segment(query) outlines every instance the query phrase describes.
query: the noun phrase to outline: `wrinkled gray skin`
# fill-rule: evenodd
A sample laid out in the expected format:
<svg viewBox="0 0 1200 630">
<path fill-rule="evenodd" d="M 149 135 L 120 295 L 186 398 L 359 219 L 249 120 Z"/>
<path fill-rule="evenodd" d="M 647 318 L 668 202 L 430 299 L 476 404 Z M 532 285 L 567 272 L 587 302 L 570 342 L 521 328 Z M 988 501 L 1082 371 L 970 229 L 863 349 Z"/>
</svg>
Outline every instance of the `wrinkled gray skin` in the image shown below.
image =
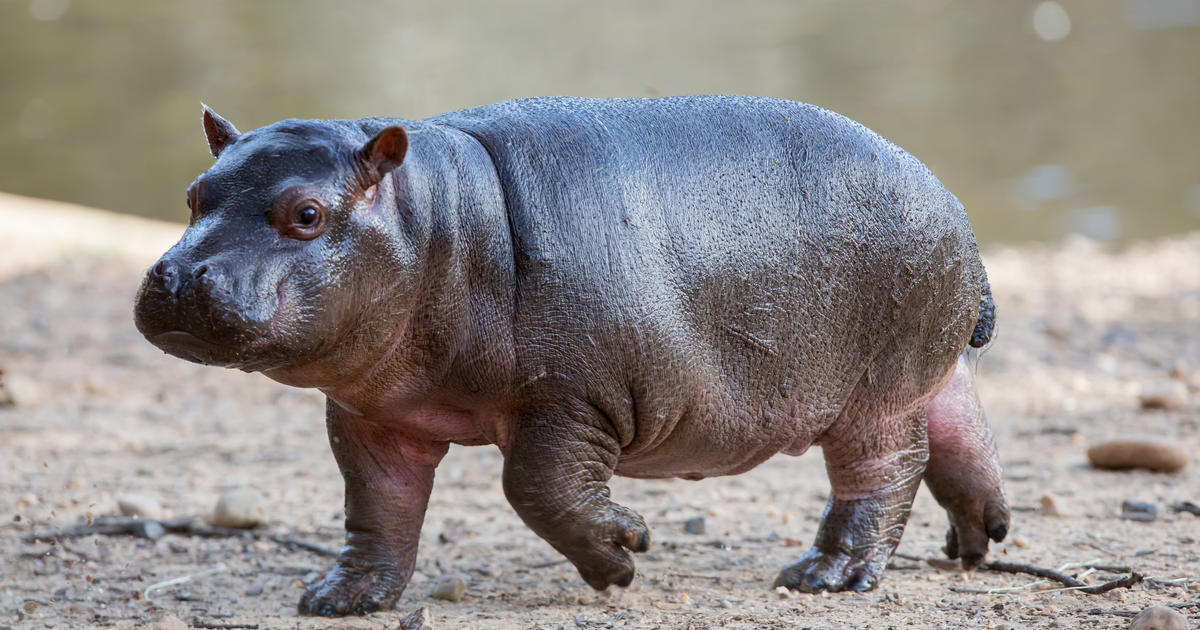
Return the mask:
<svg viewBox="0 0 1200 630">
<path fill-rule="evenodd" d="M 810 592 L 874 587 L 899 539 L 922 477 L 950 516 L 947 552 L 970 568 L 982 561 L 990 539 L 1002 540 L 1009 522 L 994 445 L 962 352 L 988 342 L 993 314 L 986 278 L 964 209 L 916 159 L 858 124 L 820 108 L 782 100 L 715 96 L 660 99 L 525 99 L 447 114 L 424 120 L 284 121 L 244 134 L 206 108 L 203 121 L 216 162 L 188 191 L 194 220 L 180 241 L 150 270 L 138 296 L 136 324 L 151 342 L 183 359 L 262 372 L 280 382 L 324 391 L 331 445 L 346 482 L 347 544 L 333 569 L 304 593 L 299 608 L 307 614 L 338 615 L 391 607 L 409 580 L 434 472 L 449 444 L 496 444 L 504 455 L 503 487 L 511 504 L 530 528 L 570 559 L 590 586 L 629 585 L 635 573 L 629 551 L 645 551 L 650 539 L 642 517 L 609 499 L 610 476 L 700 478 L 745 472 L 778 452 L 798 455 L 815 443 L 823 448 L 833 492 L 814 546 L 780 573 L 775 584 Z"/>
</svg>

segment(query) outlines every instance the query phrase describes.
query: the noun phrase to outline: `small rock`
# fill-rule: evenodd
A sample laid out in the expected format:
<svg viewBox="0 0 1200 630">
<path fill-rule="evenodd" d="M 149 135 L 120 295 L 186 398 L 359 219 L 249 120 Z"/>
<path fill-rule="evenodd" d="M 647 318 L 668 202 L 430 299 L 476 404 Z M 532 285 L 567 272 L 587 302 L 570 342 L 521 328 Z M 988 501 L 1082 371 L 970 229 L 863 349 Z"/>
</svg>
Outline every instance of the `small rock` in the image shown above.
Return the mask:
<svg viewBox="0 0 1200 630">
<path fill-rule="evenodd" d="M 457 602 L 462 600 L 465 594 L 467 586 L 465 581 L 460 576 L 442 576 L 436 583 L 433 589 L 430 593 L 430 597 L 453 602 Z"/>
<path fill-rule="evenodd" d="M 188 630 L 188 625 L 181 619 L 175 616 L 166 616 L 157 623 L 154 627 L 155 630 Z"/>
<path fill-rule="evenodd" d="M 700 535 L 705 533 L 706 529 L 706 519 L 702 516 L 687 519 L 684 524 L 684 531 L 690 534 Z"/>
<path fill-rule="evenodd" d="M 36 405 L 41 399 L 41 388 L 36 382 L 23 376 L 0 373 L 0 407 L 28 407 Z"/>
<path fill-rule="evenodd" d="M 1146 386 L 1139 395 L 1139 402 L 1142 409 L 1160 409 L 1171 410 L 1186 407 L 1188 395 L 1186 385 L 1179 381 L 1171 381 Z"/>
<path fill-rule="evenodd" d="M 1073 331 L 1076 327 L 1072 317 L 1070 315 L 1059 310 L 1055 310 L 1043 323 L 1043 331 L 1045 335 L 1058 342 L 1065 342 L 1069 340 Z"/>
<path fill-rule="evenodd" d="M 421 607 L 399 620 L 398 630 L 433 630 L 432 619 L 429 610 L 425 607 Z"/>
<path fill-rule="evenodd" d="M 1070 510 L 1066 505 L 1063 499 L 1050 494 L 1045 494 L 1040 498 L 1041 509 L 1041 513 L 1046 516 L 1060 518 L 1069 516 Z"/>
<path fill-rule="evenodd" d="M 791 599 L 795 596 L 788 587 L 784 586 L 779 586 L 774 589 L 776 593 L 780 599 Z"/>
<path fill-rule="evenodd" d="M 1132 620 L 1128 630 L 1188 630 L 1187 618 L 1179 612 L 1167 606 L 1161 605 L 1155 605 L 1142 610 Z"/>
<path fill-rule="evenodd" d="M 246 596 L 256 596 L 261 595 L 264 591 L 264 587 L 261 585 L 256 585 L 251 587 L 246 590 Z"/>
<path fill-rule="evenodd" d="M 1171 378 L 1182 381 L 1186 381 L 1190 373 L 1187 363 L 1182 360 L 1176 360 L 1173 364 L 1169 374 Z"/>
<path fill-rule="evenodd" d="M 503 574 L 503 568 L 498 564 L 491 562 L 485 562 L 475 566 L 472 570 L 483 577 L 490 578 L 500 578 Z"/>
<path fill-rule="evenodd" d="M 126 494 L 117 497 L 117 502 L 118 508 L 121 514 L 127 516 L 136 516 L 151 519 L 159 519 L 163 517 L 163 510 L 161 505 L 153 498 L 146 495 L 138 494 Z"/>
<path fill-rule="evenodd" d="M 1127 469 L 1142 468 L 1158 472 L 1175 472 L 1184 468 L 1188 462 L 1188 457 L 1182 449 L 1166 443 L 1142 440 L 1117 440 L 1092 446 L 1087 452 L 1088 459 L 1097 468 L 1120 470 Z"/>
<path fill-rule="evenodd" d="M 220 497 L 214 510 L 213 523 L 216 527 L 242 529 L 252 529 L 265 523 L 266 517 L 263 502 L 264 498 L 260 492 L 251 488 L 239 488 L 227 491 Z"/>
<path fill-rule="evenodd" d="M 322 573 L 315 571 L 309 571 L 304 577 L 302 581 L 304 585 L 309 585 L 315 582 L 323 577 Z"/>
<path fill-rule="evenodd" d="M 164 527 L 159 521 L 147 519 L 145 520 L 140 520 L 133 525 L 134 535 L 149 540 L 156 540 L 162 537 L 166 532 Z"/>
<path fill-rule="evenodd" d="M 189 590 L 179 589 L 175 594 L 175 598 L 180 601 L 189 601 L 193 599 L 193 595 Z"/>
<path fill-rule="evenodd" d="M 1122 519 L 1145 522 L 1150 522 L 1155 520 L 1157 515 L 1157 506 L 1152 503 L 1136 501 L 1129 499 L 1125 499 L 1122 504 Z"/>
</svg>

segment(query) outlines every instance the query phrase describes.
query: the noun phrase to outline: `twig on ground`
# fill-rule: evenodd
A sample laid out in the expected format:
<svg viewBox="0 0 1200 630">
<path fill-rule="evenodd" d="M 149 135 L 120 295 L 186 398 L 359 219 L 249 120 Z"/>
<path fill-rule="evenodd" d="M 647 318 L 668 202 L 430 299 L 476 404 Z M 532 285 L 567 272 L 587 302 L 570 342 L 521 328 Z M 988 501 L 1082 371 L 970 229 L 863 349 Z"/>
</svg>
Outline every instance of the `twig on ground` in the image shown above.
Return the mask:
<svg viewBox="0 0 1200 630">
<path fill-rule="evenodd" d="M 996 562 L 989 562 L 980 566 L 980 570 L 1032 575 L 1043 579 L 1025 585 L 995 589 L 971 589 L 956 587 L 949 587 L 954 592 L 985 594 L 1002 594 L 1026 591 L 1045 584 L 1047 579 L 1061 584 L 1065 587 L 1051 590 L 1070 590 L 1088 594 L 1101 594 L 1119 588 L 1128 588 L 1147 579 L 1142 574 L 1135 572 L 1118 579 L 1096 585 L 1090 585 L 1061 571 L 1022 563 Z M 1115 569 L 1130 570 L 1126 567 L 1112 567 L 1098 564 L 1098 559 L 1081 563 L 1071 563 L 1064 565 L 1063 569 L 1074 568 L 1087 568 L 1091 570 L 1111 570 Z M 939 567 L 942 559 L 924 558 L 908 554 L 894 553 L 895 556 L 916 561 L 922 561 Z"/>
<path fill-rule="evenodd" d="M 215 623 L 205 622 L 197 618 L 188 623 L 190 628 L 199 628 L 213 630 L 232 630 L 236 629 L 257 630 L 260 624 L 224 623 Z"/>
<path fill-rule="evenodd" d="M 211 575 L 225 571 L 227 567 L 222 563 L 219 564 L 209 569 L 193 574 L 179 577 L 153 584 L 147 587 L 142 592 L 142 599 L 148 599 L 153 592 L 172 586 L 188 582 L 196 578 Z"/>
<path fill-rule="evenodd" d="M 27 542 L 48 541 L 52 542 L 92 535 L 120 536 L 127 535 L 154 540 L 167 533 L 203 537 L 244 537 L 267 540 L 286 546 L 302 549 L 325 556 L 337 557 L 340 553 L 335 549 L 285 536 L 261 531 L 211 527 L 186 519 L 159 520 L 123 517 L 98 518 L 93 524 L 67 527 L 55 532 L 45 532 L 32 534 L 23 538 Z"/>
</svg>

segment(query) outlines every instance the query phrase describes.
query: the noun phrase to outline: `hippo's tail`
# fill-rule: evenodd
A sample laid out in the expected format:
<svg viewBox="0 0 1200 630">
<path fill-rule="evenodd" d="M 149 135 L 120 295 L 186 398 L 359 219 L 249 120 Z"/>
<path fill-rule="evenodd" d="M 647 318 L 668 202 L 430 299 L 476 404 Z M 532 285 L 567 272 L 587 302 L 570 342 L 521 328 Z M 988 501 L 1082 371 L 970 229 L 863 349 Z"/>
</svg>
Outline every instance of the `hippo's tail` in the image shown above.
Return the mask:
<svg viewBox="0 0 1200 630">
<path fill-rule="evenodd" d="M 981 348 L 987 345 L 991 340 L 994 332 L 996 319 L 995 308 L 989 282 L 984 271 L 983 285 L 977 322 L 969 342 L 970 347 Z"/>
</svg>

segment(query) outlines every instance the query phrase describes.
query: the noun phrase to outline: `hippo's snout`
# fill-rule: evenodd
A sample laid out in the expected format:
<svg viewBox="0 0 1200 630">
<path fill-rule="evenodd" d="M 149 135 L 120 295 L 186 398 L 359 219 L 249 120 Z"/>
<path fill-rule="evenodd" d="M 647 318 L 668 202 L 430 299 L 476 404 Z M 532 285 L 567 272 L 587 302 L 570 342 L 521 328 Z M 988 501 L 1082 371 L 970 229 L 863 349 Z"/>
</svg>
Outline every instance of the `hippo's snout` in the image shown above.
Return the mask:
<svg viewBox="0 0 1200 630">
<path fill-rule="evenodd" d="M 255 291 L 229 273 L 219 261 L 203 261 L 191 264 L 165 255 L 148 270 L 138 295 L 135 307 L 135 324 L 146 339 L 165 352 L 198 363 L 234 366 L 242 366 L 248 358 L 246 350 L 263 341 L 269 330 L 269 320 L 278 302 L 273 299 L 264 304 Z"/>
</svg>

